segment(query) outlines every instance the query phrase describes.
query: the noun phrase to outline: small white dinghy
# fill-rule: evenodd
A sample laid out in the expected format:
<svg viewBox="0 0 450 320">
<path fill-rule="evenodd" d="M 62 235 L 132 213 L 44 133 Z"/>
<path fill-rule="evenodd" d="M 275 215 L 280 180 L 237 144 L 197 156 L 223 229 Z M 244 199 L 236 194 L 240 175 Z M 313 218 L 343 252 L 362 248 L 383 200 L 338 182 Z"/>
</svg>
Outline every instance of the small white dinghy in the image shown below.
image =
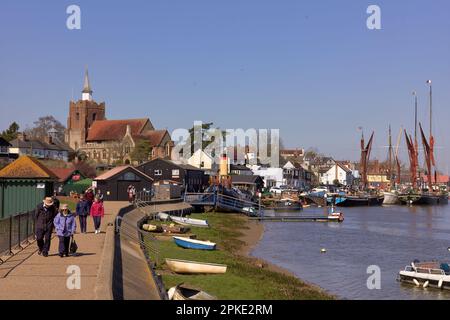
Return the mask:
<svg viewBox="0 0 450 320">
<path fill-rule="evenodd" d="M 221 274 L 226 273 L 227 267 L 226 265 L 209 263 L 200 262 L 183 260 L 173 259 L 166 258 L 165 260 L 167 265 L 173 272 L 181 274 Z"/>
<path fill-rule="evenodd" d="M 217 298 L 203 291 L 191 288 L 188 288 L 181 285 L 179 285 L 171 288 L 168 290 L 168 294 L 169 300 L 217 300 Z"/>
<path fill-rule="evenodd" d="M 187 226 L 202 227 L 209 227 L 207 220 L 195 219 L 183 217 L 174 216 L 170 216 L 170 220 L 181 225 Z"/>
</svg>

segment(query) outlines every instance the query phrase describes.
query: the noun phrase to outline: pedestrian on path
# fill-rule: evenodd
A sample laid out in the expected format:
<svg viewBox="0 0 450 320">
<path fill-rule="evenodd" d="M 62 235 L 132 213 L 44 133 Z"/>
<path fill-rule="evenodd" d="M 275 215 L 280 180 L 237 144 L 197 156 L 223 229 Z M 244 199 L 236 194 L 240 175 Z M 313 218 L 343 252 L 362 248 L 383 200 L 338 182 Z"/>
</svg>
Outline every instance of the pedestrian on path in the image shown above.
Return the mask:
<svg viewBox="0 0 450 320">
<path fill-rule="evenodd" d="M 89 211 L 93 203 L 95 196 L 94 192 L 91 186 L 85 191 L 84 195 L 86 200 L 87 201 L 89 206 Z"/>
<path fill-rule="evenodd" d="M 57 235 L 59 239 L 59 255 L 62 259 L 63 256 L 69 256 L 69 247 L 71 238 L 74 234 L 76 229 L 76 223 L 75 216 L 71 212 L 67 204 L 62 204 L 60 212 L 55 216 L 54 223 Z"/>
<path fill-rule="evenodd" d="M 78 216 L 80 225 L 80 232 L 83 233 L 87 233 L 87 216 L 88 216 L 90 212 L 89 205 L 84 196 L 82 195 L 81 194 L 80 200 L 77 204 L 76 209 L 76 215 Z"/>
<path fill-rule="evenodd" d="M 136 194 L 136 190 L 134 186 L 133 185 L 129 185 L 127 189 L 128 197 L 130 203 L 134 202 Z"/>
<path fill-rule="evenodd" d="M 41 204 L 38 205 L 35 211 L 34 217 L 35 223 L 35 234 L 39 251 L 38 250 L 38 254 L 47 257 L 50 248 L 51 240 L 51 236 L 53 231 L 54 223 L 54 219 L 57 213 L 55 206 L 51 197 L 46 197 Z"/>
<path fill-rule="evenodd" d="M 96 196 L 101 202 L 103 202 L 104 196 L 101 190 L 99 189 L 97 189 Z"/>
<path fill-rule="evenodd" d="M 90 211 L 90 215 L 92 216 L 94 223 L 95 230 L 95 234 L 99 234 L 100 232 L 101 220 L 104 216 L 104 208 L 103 203 L 99 198 L 95 198 L 94 203 L 93 203 Z"/>
</svg>

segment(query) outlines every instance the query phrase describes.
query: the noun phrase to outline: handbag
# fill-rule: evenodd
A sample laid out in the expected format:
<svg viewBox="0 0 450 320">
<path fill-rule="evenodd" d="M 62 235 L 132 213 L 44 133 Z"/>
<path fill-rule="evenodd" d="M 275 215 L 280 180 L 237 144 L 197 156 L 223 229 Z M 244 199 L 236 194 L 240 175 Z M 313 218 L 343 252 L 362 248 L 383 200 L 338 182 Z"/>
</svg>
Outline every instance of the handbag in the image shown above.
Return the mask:
<svg viewBox="0 0 450 320">
<path fill-rule="evenodd" d="M 71 240 L 72 240 L 70 245 L 69 250 L 71 254 L 75 254 L 77 251 L 78 247 L 76 242 L 73 236 L 72 236 Z"/>
</svg>

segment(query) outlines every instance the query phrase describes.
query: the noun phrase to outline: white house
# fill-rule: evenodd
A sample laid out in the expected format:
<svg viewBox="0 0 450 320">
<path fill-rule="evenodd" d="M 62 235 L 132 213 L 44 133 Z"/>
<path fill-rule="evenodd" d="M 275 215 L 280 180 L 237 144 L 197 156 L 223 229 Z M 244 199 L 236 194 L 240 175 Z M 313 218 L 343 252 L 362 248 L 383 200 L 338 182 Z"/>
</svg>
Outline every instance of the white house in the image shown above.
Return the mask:
<svg viewBox="0 0 450 320">
<path fill-rule="evenodd" d="M 211 170 L 213 165 L 213 158 L 201 149 L 196 150 L 193 154 L 187 161 L 188 164 L 197 168 L 208 170 Z"/>
<path fill-rule="evenodd" d="M 268 168 L 257 166 L 251 166 L 254 175 L 258 175 L 262 177 L 264 181 L 264 184 L 266 188 L 270 188 L 275 186 L 279 187 L 284 184 L 283 173 L 283 168 L 271 168 L 273 167 Z"/>
<path fill-rule="evenodd" d="M 351 170 L 346 166 L 338 162 L 337 162 L 327 170 L 323 170 L 320 175 L 320 183 L 324 185 L 332 185 L 337 180 L 341 184 L 347 186 L 352 184 L 354 178 Z"/>
</svg>

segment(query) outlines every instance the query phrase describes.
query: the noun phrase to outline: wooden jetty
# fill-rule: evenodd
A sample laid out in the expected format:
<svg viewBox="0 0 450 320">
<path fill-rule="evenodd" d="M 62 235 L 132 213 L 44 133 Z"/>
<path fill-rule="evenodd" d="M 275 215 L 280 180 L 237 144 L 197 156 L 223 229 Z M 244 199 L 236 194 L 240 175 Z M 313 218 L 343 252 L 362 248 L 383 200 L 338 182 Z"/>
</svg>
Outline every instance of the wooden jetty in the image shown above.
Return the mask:
<svg viewBox="0 0 450 320">
<path fill-rule="evenodd" d="M 297 216 L 267 216 L 251 217 L 248 219 L 253 220 L 271 222 L 341 222 L 328 216 L 310 215 L 311 216 L 303 215 L 299 215 Z"/>
</svg>

